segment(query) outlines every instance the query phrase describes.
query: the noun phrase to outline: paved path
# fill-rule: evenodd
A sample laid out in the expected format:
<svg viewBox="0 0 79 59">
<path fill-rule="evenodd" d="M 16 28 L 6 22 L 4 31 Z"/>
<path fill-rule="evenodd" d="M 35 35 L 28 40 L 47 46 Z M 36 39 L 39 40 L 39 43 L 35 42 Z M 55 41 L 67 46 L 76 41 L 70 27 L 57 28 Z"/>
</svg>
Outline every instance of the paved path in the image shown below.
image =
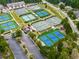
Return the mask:
<svg viewBox="0 0 79 59">
<path fill-rule="evenodd" d="M 0 53 L 0 59 L 2 59 L 2 55 Z"/>
<path fill-rule="evenodd" d="M 9 45 L 13 52 L 15 57 L 15 59 L 28 59 L 23 52 L 20 47 L 18 43 L 13 39 L 12 39 L 11 35 L 5 35 L 5 38 L 9 39 L 8 40 Z"/>
<path fill-rule="evenodd" d="M 23 32 L 22 36 L 23 34 L 22 39 L 25 43 L 30 53 L 32 53 L 35 58 L 36 59 L 44 59 L 42 55 L 41 54 L 38 49 L 32 41 L 30 37 Z"/>
</svg>

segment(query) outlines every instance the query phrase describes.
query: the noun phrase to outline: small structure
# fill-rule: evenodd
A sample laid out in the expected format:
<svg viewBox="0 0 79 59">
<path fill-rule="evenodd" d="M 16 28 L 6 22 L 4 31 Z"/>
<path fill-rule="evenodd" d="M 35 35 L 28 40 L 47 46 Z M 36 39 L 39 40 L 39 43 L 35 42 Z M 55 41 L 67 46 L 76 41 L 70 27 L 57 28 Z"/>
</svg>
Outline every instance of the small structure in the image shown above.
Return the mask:
<svg viewBox="0 0 79 59">
<path fill-rule="evenodd" d="M 26 8 L 30 9 L 31 10 L 37 10 L 42 8 L 37 4 L 28 4 L 27 6 L 26 4 Z"/>
<path fill-rule="evenodd" d="M 78 19 L 79 17 L 79 10 L 75 11 L 74 12 L 74 13 Z"/>
<path fill-rule="evenodd" d="M 7 10 L 4 6 L 0 4 L 0 13 L 5 12 L 7 12 Z"/>
<path fill-rule="evenodd" d="M 4 9 L 4 6 L 0 4 L 0 10 Z"/>
<path fill-rule="evenodd" d="M 72 10 L 73 8 L 70 6 L 66 6 L 65 9 L 67 12 Z"/>
<path fill-rule="evenodd" d="M 12 3 L 7 4 L 7 7 L 10 9 L 15 9 L 25 7 L 25 2 L 23 1 L 20 2 Z"/>
</svg>

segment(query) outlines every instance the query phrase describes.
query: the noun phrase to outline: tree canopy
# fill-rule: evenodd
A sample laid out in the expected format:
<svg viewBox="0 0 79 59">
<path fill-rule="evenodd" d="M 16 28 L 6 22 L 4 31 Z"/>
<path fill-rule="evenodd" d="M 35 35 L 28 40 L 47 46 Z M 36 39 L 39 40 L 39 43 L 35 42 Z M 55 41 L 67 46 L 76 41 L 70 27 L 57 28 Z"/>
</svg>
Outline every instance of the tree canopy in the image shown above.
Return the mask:
<svg viewBox="0 0 79 59">
<path fill-rule="evenodd" d="M 79 8 L 79 0 L 46 0 L 49 2 L 54 4 L 58 4 L 59 2 L 63 2 L 67 5 L 72 6 L 74 8 Z"/>
<path fill-rule="evenodd" d="M 1 54 L 3 52 L 5 52 L 5 50 L 8 45 L 4 39 L 2 38 L 0 38 L 0 50 Z"/>
<path fill-rule="evenodd" d="M 8 3 L 17 2 L 24 1 L 26 3 L 32 3 L 41 2 L 41 0 L 1 0 L 0 3 L 1 4 L 6 5 Z"/>
</svg>

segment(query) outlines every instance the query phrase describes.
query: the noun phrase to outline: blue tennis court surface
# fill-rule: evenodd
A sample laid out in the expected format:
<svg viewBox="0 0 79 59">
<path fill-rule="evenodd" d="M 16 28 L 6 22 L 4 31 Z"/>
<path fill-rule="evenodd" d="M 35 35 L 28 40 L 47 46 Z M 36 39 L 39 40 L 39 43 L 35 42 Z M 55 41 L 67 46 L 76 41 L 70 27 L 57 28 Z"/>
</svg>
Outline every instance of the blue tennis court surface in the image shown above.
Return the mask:
<svg viewBox="0 0 79 59">
<path fill-rule="evenodd" d="M 0 22 L 7 21 L 7 20 L 11 20 L 11 16 L 8 14 L 4 14 L 0 15 Z"/>
<path fill-rule="evenodd" d="M 48 46 L 51 46 L 52 44 L 52 42 L 45 36 L 43 36 L 39 38 Z"/>
<path fill-rule="evenodd" d="M 49 31 L 44 33 L 38 37 L 40 40 L 44 42 L 47 46 L 51 46 L 59 41 L 64 38 L 64 36 L 60 31 L 56 30 L 51 30 Z"/>
<path fill-rule="evenodd" d="M 36 10 L 35 13 L 40 17 L 44 17 L 49 16 L 49 13 L 47 11 L 43 10 Z"/>
<path fill-rule="evenodd" d="M 60 31 L 56 31 L 52 33 L 54 34 L 59 38 L 61 39 L 64 38 L 64 35 L 59 32 Z"/>
<path fill-rule="evenodd" d="M 50 33 L 46 35 L 54 42 L 54 43 L 58 41 L 59 39 L 55 36 Z"/>
<path fill-rule="evenodd" d="M 16 28 L 17 28 L 18 24 L 17 26 L 16 22 L 12 21 L 8 22 L 5 23 L 1 24 L 0 23 L 0 28 L 5 31 L 10 30 Z"/>
</svg>

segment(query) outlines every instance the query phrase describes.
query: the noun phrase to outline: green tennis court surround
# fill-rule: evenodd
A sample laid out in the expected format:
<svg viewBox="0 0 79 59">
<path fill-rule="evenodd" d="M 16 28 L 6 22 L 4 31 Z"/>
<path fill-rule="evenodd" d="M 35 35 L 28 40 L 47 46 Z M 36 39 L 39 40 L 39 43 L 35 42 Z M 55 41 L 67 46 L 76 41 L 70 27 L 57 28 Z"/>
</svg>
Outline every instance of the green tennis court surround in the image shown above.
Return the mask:
<svg viewBox="0 0 79 59">
<path fill-rule="evenodd" d="M 8 31 L 14 29 L 18 27 L 17 23 L 14 21 L 10 14 L 6 13 L 5 14 L 1 14 L 0 17 L 0 30 Z"/>
<path fill-rule="evenodd" d="M 41 39 L 40 40 L 44 42 L 47 46 L 51 46 L 59 41 L 64 38 L 64 35 L 58 30 L 51 30 L 47 32 L 45 32 L 37 38 Z"/>
</svg>

